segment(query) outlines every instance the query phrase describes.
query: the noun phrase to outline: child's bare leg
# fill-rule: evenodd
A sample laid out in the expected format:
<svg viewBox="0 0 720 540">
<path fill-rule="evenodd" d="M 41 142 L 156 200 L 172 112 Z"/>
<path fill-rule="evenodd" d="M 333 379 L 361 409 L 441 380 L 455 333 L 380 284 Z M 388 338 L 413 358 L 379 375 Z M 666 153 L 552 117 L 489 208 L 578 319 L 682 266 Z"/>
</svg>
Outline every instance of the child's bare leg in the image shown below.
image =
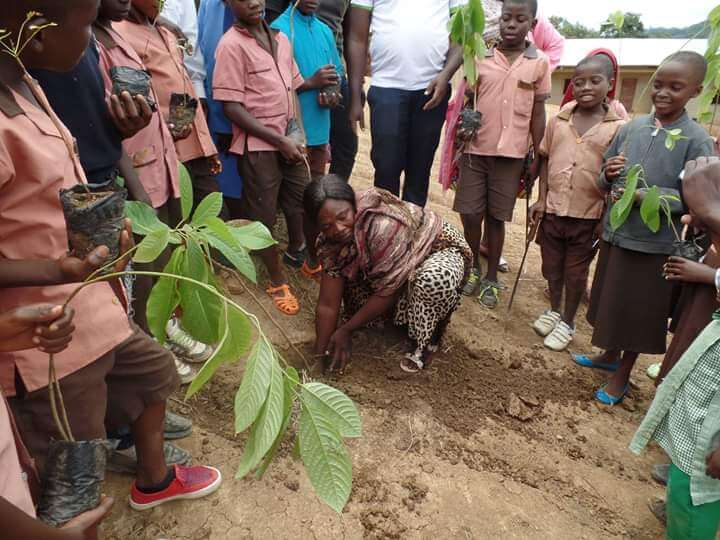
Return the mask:
<svg viewBox="0 0 720 540">
<path fill-rule="evenodd" d="M 159 484 L 166 479 L 168 472 L 164 456 L 164 442 L 163 431 L 166 403 L 162 401 L 148 406 L 131 427 L 137 453 L 138 465 L 136 478 L 138 487 L 149 487 Z"/>
<path fill-rule="evenodd" d="M 500 257 L 504 246 L 505 236 L 505 222 L 496 219 L 488 214 L 485 221 L 485 227 L 488 240 L 488 268 L 486 278 L 491 281 L 497 282 L 497 275 Z"/>
<path fill-rule="evenodd" d="M 473 261 L 475 268 L 479 268 L 480 245 L 482 236 L 482 232 L 483 216 L 476 214 L 462 214 L 461 219 L 465 238 L 471 248 L 473 255 Z"/>
<path fill-rule="evenodd" d="M 279 253 L 276 246 L 272 246 L 256 252 L 268 271 L 270 278 L 273 287 L 277 287 L 287 282 L 287 280 L 281 265 Z"/>
<path fill-rule="evenodd" d="M 621 396 L 629 382 L 631 373 L 639 354 L 631 351 L 625 351 L 622 356 L 618 370 L 612 375 L 606 385 L 605 390 L 608 394 L 614 397 Z"/>
</svg>

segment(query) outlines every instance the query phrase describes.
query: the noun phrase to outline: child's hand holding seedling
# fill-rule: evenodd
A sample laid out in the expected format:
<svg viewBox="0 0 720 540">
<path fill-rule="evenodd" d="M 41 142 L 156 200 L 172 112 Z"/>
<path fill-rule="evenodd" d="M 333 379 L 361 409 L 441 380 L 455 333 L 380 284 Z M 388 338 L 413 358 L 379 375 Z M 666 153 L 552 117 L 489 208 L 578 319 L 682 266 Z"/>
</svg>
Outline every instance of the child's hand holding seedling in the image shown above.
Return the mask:
<svg viewBox="0 0 720 540">
<path fill-rule="evenodd" d="M 624 172 L 627 160 L 623 153 L 608 159 L 605 165 L 605 176 L 608 181 L 612 182 L 618 179 L 622 174 Z"/>
<path fill-rule="evenodd" d="M 109 251 L 107 246 L 98 246 L 83 259 L 80 259 L 69 254 L 58 261 L 58 265 L 62 278 L 61 282 L 68 283 L 78 283 L 84 281 L 98 270 L 111 262 L 107 260 Z M 124 219 L 125 229 L 120 235 L 120 255 L 112 268 L 112 273 L 123 272 L 130 259 L 129 253 L 134 247 L 131 224 L 129 219 Z"/>
<path fill-rule="evenodd" d="M 112 95 L 110 98 L 109 109 L 110 115 L 117 129 L 125 139 L 130 138 L 149 125 L 153 115 L 153 111 L 143 95 L 139 95 L 131 96 L 130 92 L 124 91 L 117 95 Z"/>
<path fill-rule="evenodd" d="M 714 285 L 716 270 L 705 264 L 674 256 L 670 256 L 664 266 L 663 273 L 665 278 L 669 281 L 678 281 L 688 283 L 699 283 L 703 284 Z"/>
<path fill-rule="evenodd" d="M 309 78 L 304 86 L 309 89 L 318 89 L 333 85 L 339 84 L 339 77 L 334 65 L 330 64 L 319 68 L 313 76 Z"/>
</svg>

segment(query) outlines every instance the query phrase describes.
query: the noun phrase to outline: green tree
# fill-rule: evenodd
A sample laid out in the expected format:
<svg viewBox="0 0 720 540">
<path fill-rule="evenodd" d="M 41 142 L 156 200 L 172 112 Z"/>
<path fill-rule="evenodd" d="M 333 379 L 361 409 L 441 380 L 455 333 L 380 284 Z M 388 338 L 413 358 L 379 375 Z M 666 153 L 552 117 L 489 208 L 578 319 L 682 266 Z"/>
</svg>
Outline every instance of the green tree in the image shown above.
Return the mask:
<svg viewBox="0 0 720 540">
<path fill-rule="evenodd" d="M 600 35 L 598 31 L 586 27 L 579 23 L 572 23 L 565 18 L 560 16 L 552 16 L 548 19 L 558 31 L 562 35 L 566 38 L 580 39 L 583 38 L 596 38 Z"/>
<path fill-rule="evenodd" d="M 604 38 L 646 38 L 647 34 L 639 14 L 627 12 L 623 14 L 622 25 L 618 25 L 616 19 L 618 14 L 611 14 L 606 22 L 601 25 L 600 36 Z"/>
</svg>

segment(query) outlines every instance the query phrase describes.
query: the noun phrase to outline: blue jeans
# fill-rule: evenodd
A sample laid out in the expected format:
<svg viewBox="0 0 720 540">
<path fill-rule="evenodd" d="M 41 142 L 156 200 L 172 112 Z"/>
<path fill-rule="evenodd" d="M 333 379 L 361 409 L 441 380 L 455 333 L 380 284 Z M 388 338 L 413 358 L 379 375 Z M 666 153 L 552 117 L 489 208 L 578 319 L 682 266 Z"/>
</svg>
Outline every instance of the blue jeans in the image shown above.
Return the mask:
<svg viewBox="0 0 720 540">
<path fill-rule="evenodd" d="M 423 107 L 429 99 L 424 90 L 411 91 L 376 87 L 372 86 L 368 93 L 368 102 L 370 106 L 372 143 L 371 157 L 375 170 L 375 186 L 390 191 L 396 195 L 400 195 L 400 176 L 404 172 L 405 180 L 402 195 L 403 200 L 422 206 L 426 204 L 428 192 L 430 171 L 439 142 L 450 95 L 449 89 L 440 105 L 428 111 L 423 111 Z"/>
</svg>

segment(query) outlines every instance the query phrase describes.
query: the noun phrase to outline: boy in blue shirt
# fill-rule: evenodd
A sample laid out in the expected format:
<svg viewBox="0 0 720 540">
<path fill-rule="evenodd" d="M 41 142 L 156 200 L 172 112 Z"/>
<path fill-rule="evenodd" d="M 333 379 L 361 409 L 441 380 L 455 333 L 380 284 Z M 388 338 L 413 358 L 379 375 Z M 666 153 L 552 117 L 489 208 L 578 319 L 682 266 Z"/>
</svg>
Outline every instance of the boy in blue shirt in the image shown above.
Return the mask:
<svg viewBox="0 0 720 540">
<path fill-rule="evenodd" d="M 319 5 L 319 0 L 300 0 L 295 10 L 291 4 L 270 26 L 284 33 L 291 43 L 295 60 L 303 78 L 308 79 L 315 75 L 319 70 L 335 74 L 338 84 L 344 71 L 332 30 L 315 15 Z M 331 109 L 339 105 L 339 95 L 332 95 L 328 100 L 323 89 L 314 89 L 299 93 L 299 99 L 307 141 L 308 160 L 313 178 L 325 176 L 327 161 L 331 119 Z"/>
</svg>

